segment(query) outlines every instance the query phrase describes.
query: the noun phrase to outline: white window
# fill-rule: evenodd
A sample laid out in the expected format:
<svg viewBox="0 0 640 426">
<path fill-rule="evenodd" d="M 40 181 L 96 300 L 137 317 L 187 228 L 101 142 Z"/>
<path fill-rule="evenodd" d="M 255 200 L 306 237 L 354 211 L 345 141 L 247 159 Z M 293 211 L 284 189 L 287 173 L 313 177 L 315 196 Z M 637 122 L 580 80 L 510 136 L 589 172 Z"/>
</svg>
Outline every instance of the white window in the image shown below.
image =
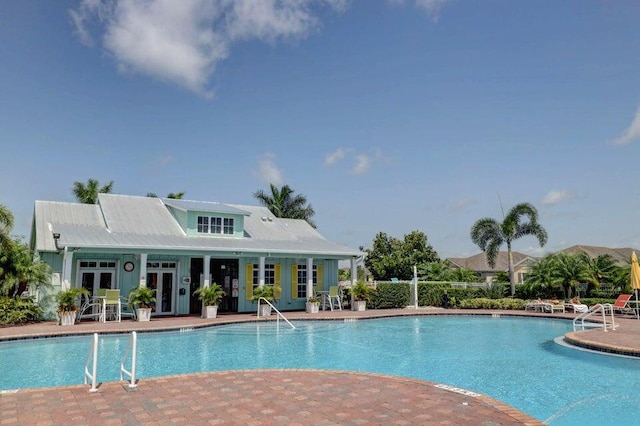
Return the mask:
<svg viewBox="0 0 640 426">
<path fill-rule="evenodd" d="M 265 286 L 275 286 L 275 264 L 265 264 L 264 269 L 265 267 Z M 253 285 L 254 289 L 259 286 L 259 268 L 254 264 L 253 273 Z"/>
<path fill-rule="evenodd" d="M 298 295 L 296 296 L 299 298 L 307 298 L 307 264 L 302 265 L 298 265 L 297 290 Z M 313 281 L 313 285 L 316 286 L 317 284 L 317 265 L 313 265 L 312 277 Z"/>
<path fill-rule="evenodd" d="M 197 216 L 197 233 L 213 234 L 228 235 L 233 235 L 234 231 L 234 218 L 211 217 L 203 216 Z"/>
</svg>

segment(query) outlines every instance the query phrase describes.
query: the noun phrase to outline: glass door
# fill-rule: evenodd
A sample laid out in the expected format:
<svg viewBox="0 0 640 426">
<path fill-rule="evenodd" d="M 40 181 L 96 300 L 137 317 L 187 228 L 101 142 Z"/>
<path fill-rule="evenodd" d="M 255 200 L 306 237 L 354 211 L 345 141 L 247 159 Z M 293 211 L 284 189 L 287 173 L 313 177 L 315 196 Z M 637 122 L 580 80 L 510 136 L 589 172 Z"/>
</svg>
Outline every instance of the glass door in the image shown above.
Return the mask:
<svg viewBox="0 0 640 426">
<path fill-rule="evenodd" d="M 147 287 L 151 288 L 156 290 L 156 303 L 155 312 L 156 314 L 165 315 L 174 313 L 174 299 L 175 277 L 175 271 L 147 271 Z"/>
</svg>

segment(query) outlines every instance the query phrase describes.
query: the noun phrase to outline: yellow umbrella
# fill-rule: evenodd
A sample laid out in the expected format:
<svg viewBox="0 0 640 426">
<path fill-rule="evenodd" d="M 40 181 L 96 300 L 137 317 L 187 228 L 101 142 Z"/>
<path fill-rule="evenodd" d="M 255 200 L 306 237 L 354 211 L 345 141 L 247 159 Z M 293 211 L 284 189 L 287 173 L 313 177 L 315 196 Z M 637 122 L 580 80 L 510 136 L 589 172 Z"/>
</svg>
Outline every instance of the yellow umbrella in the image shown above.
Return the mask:
<svg viewBox="0 0 640 426">
<path fill-rule="evenodd" d="M 640 312 L 638 312 L 638 291 L 640 288 L 640 267 L 636 253 L 633 250 L 631 258 L 631 272 L 630 274 L 631 286 L 634 291 L 636 298 L 636 308 L 637 316 L 639 316 Z"/>
</svg>

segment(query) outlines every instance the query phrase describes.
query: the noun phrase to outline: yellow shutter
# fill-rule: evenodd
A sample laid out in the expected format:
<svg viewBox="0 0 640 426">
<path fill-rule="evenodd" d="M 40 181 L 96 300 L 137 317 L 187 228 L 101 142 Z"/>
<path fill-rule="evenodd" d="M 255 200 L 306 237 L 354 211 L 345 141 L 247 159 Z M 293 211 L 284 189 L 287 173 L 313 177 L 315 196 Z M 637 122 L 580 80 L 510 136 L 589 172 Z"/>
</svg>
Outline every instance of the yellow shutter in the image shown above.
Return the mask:
<svg viewBox="0 0 640 426">
<path fill-rule="evenodd" d="M 246 300 L 251 300 L 253 296 L 253 264 L 246 264 L 246 275 L 245 279 L 246 289 Z"/>
<path fill-rule="evenodd" d="M 322 289 L 324 290 L 325 286 L 324 287 L 323 276 L 323 267 L 322 265 L 318 265 L 316 266 L 317 274 L 317 284 L 316 282 L 317 288 Z"/>
<path fill-rule="evenodd" d="M 276 264 L 274 265 L 275 271 L 274 296 L 275 299 L 278 300 L 280 299 L 282 294 L 281 277 L 281 266 L 280 264 Z"/>
<path fill-rule="evenodd" d="M 298 265 L 294 263 L 291 267 L 291 298 L 293 299 L 297 299 L 298 297 Z"/>
</svg>

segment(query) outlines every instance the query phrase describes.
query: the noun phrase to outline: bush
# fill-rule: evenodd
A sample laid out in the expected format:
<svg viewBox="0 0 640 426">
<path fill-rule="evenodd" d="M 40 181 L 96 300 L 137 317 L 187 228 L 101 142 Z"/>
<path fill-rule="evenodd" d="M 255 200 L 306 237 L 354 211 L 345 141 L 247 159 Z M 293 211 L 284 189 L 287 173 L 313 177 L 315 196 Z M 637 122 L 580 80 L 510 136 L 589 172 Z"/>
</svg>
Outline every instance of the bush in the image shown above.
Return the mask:
<svg viewBox="0 0 640 426">
<path fill-rule="evenodd" d="M 375 291 L 371 291 L 369 304 L 371 308 L 379 309 L 404 308 L 410 304 L 410 285 L 406 283 L 378 283 Z"/>
<path fill-rule="evenodd" d="M 19 298 L 15 299 L 7 297 L 0 297 L 0 325 L 14 325 L 37 321 L 41 320 L 42 309 L 36 304 L 32 298 Z"/>
<path fill-rule="evenodd" d="M 512 310 L 524 310 L 526 302 L 522 299 L 510 298 L 497 299 L 480 298 L 461 300 L 458 306 L 463 309 L 489 309 Z"/>
<path fill-rule="evenodd" d="M 484 290 L 480 288 L 453 288 L 447 283 L 418 283 L 419 306 L 441 306 L 442 302 L 442 296 L 445 290 L 447 291 L 449 298 L 449 306 L 452 308 L 456 307 L 461 300 L 480 297 L 484 296 Z"/>
</svg>

